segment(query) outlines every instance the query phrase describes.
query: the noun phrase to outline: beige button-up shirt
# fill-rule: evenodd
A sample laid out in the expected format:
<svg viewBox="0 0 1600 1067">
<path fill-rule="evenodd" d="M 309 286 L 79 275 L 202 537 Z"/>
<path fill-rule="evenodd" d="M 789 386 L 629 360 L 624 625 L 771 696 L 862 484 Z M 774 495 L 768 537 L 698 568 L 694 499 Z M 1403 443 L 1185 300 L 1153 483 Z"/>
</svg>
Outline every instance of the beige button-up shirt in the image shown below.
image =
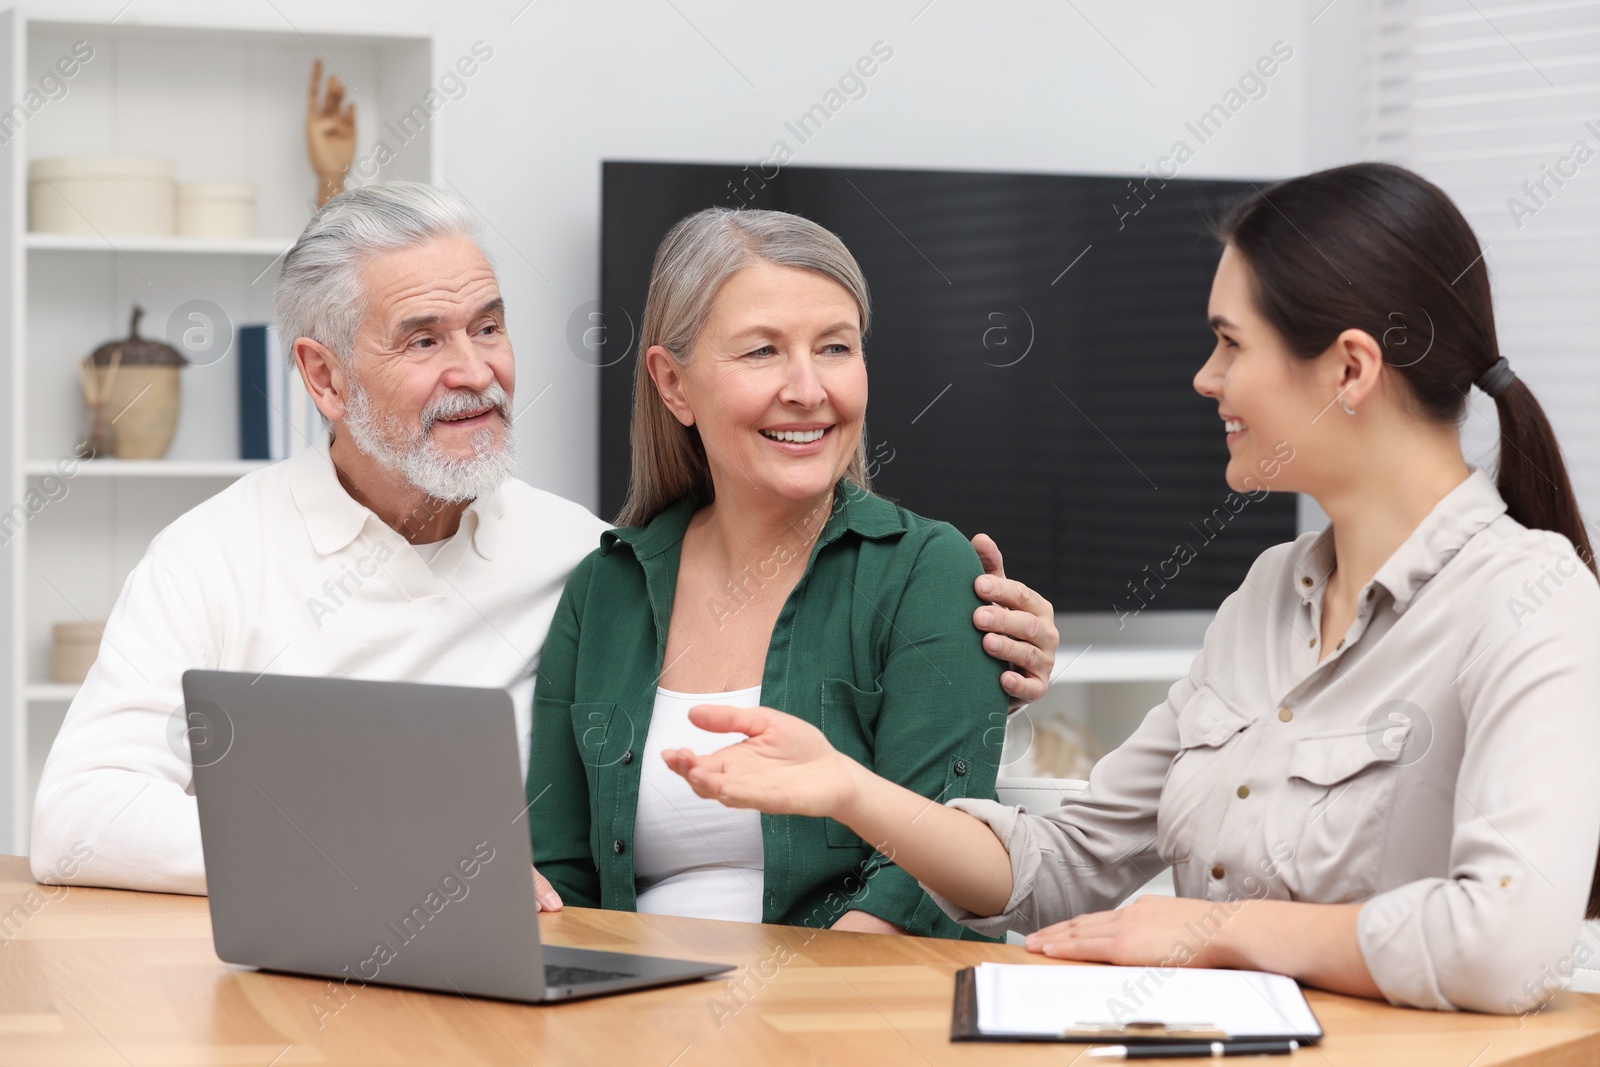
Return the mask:
<svg viewBox="0 0 1600 1067">
<path fill-rule="evenodd" d="M 1028 930 L 1113 905 L 1169 864 L 1180 896 L 1215 900 L 1274 899 L 1327 903 L 1364 902 L 1357 927 L 1361 951 L 1378 988 L 1396 1004 L 1506 1012 L 1530 1010 L 1572 973 L 1574 949 L 1600 843 L 1600 586 L 1562 535 L 1526 528 L 1512 519 L 1489 477 L 1476 470 L 1438 504 L 1360 593 L 1358 614 L 1345 637 L 1319 661 L 1322 598 L 1334 563 L 1331 530 L 1265 551 L 1217 613 L 1190 671 L 1124 744 L 1097 763 L 1082 797 L 1041 816 L 988 801 L 950 801 L 989 824 L 1011 852 L 1015 889 L 1002 914 L 982 918 L 939 900 L 951 916 L 982 933 Z"/>
</svg>

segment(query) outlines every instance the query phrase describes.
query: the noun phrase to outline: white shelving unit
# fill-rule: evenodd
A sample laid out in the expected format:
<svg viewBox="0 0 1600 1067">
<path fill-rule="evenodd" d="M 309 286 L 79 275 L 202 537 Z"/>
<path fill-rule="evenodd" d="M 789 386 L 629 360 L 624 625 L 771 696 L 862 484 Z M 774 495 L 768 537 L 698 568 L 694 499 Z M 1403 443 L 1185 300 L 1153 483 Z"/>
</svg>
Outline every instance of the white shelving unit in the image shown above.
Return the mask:
<svg viewBox="0 0 1600 1067">
<path fill-rule="evenodd" d="M 271 238 L 206 239 L 202 238 L 145 236 L 111 238 L 94 235 L 26 233 L 25 246 L 30 251 L 100 252 L 264 256 L 276 258 L 286 253 L 293 243 L 294 237 Z"/>
<path fill-rule="evenodd" d="M 77 688 L 50 680 L 51 627 L 56 621 L 103 620 L 151 537 L 174 518 L 264 462 L 238 460 L 237 354 L 182 370 L 182 412 L 174 442 L 163 460 L 70 462 L 83 422 L 76 364 L 103 341 L 124 336 L 132 304 L 143 306 L 142 335 L 166 339 L 169 316 L 187 300 L 206 299 L 225 311 L 229 328 L 268 321 L 279 260 L 310 216 L 315 183 L 303 144 L 306 85 L 314 59 L 346 83 L 357 106 L 356 160 L 374 156 L 381 140 L 393 151 L 375 178 L 437 181 L 440 145 L 435 114 L 399 144 L 387 125 L 423 102 L 439 71 L 430 31 L 391 25 L 288 25 L 266 4 L 253 24 L 227 11 L 228 24 L 143 22 L 136 6 L 112 24 L 73 20 L 45 6 L 0 12 L 0 84 L 9 100 L 19 100 L 78 41 L 88 41 L 95 53 L 67 83 L 68 93 L 36 110 L 0 151 L 0 354 L 8 432 L 0 433 L 1 509 L 24 504 L 22 523 L 0 524 L 0 690 L 5 727 L 0 734 L 0 852 L 23 852 L 40 767 Z M 178 181 L 250 181 L 257 191 L 256 238 L 234 240 L 29 233 L 27 227 L 27 167 L 31 159 L 80 154 L 160 155 L 175 160 Z"/>
<path fill-rule="evenodd" d="M 1061 635 L 1051 687 L 1045 696 L 1030 706 L 1026 716 L 1012 716 L 1008 723 L 1007 758 L 1013 761 L 1002 772 L 1011 776 L 1075 777 L 1087 774 L 1085 767 L 1060 744 L 1061 738 L 1086 740 L 1084 758 L 1092 758 L 1095 750 L 1110 751 L 1134 732 L 1151 708 L 1161 701 L 1172 683 L 1189 674 L 1213 614 L 1203 610 L 1148 612 L 1123 620 L 1110 613 L 1058 613 L 1056 619 Z M 1040 731 L 1058 733 L 1057 741 L 1041 746 L 1033 756 Z"/>
<path fill-rule="evenodd" d="M 133 460 L 97 459 L 78 462 L 73 477 L 162 477 L 234 478 L 269 465 L 265 460 Z M 28 461 L 25 465 L 28 477 L 40 477 L 58 472 L 58 462 L 42 461 Z"/>
<path fill-rule="evenodd" d="M 1052 684 L 1083 684 L 1152 681 L 1173 681 L 1187 674 L 1200 646 L 1099 647 L 1092 645 L 1061 645 L 1056 656 L 1057 670 Z"/>
<path fill-rule="evenodd" d="M 1057 649 L 1056 664 L 1049 691 L 1023 713 L 1008 718 L 1003 777 L 1087 777 L 1088 764 L 1098 754 L 1110 751 L 1132 734 L 1152 707 L 1159 703 L 1172 683 L 1188 674 L 1199 651 L 1198 640 L 1191 644 L 1182 640 L 1141 643 L 1085 643 L 1070 636 Z M 1058 615 L 1057 623 L 1066 634 L 1071 627 Z M 1044 733 L 1057 735 L 1052 742 L 1040 742 Z"/>
</svg>

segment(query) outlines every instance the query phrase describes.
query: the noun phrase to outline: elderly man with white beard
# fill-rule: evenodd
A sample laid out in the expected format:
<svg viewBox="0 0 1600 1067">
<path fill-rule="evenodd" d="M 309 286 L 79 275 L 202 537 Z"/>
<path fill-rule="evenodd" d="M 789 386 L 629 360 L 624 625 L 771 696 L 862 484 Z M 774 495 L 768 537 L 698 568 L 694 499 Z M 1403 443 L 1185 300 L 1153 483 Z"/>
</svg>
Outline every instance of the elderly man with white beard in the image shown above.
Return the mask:
<svg viewBox="0 0 1600 1067">
<path fill-rule="evenodd" d="M 523 770 L 527 768 L 533 675 L 552 615 L 569 572 L 597 543 L 607 525 L 582 507 L 517 480 L 513 421 L 514 363 L 497 276 L 480 246 L 471 210 L 459 201 L 425 185 L 397 182 L 363 187 L 337 196 L 320 210 L 285 257 L 275 291 L 275 324 L 330 431 L 312 449 L 244 477 L 164 528 L 132 571 L 109 617 L 96 662 L 70 708 L 44 768 L 33 812 L 30 867 L 38 880 L 203 895 L 206 885 L 180 676 L 192 668 L 503 687 L 513 694 Z M 1003 575 L 998 549 L 983 535 L 974 542 L 992 575 L 977 580 L 985 604 L 973 617 L 989 653 L 1013 665 L 1002 682 L 1015 702 L 1036 699 L 1047 685 L 1057 639 L 1048 602 Z M 560 906 L 540 878 L 541 905 Z"/>
</svg>

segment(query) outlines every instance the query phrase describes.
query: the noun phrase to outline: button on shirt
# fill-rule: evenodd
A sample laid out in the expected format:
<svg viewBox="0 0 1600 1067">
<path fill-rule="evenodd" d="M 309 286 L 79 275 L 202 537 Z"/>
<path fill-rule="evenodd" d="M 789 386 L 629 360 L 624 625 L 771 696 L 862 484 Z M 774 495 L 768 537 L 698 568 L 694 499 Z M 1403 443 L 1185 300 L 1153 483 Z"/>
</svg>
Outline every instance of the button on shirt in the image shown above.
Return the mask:
<svg viewBox="0 0 1600 1067">
<path fill-rule="evenodd" d="M 342 488 L 324 443 L 249 475 L 185 514 L 157 535 L 127 580 L 107 622 L 99 656 L 71 705 L 42 773 L 32 823 L 31 856 L 34 875 L 59 880 L 51 869 L 85 843 L 94 851 L 70 882 L 168 892 L 206 892 L 198 817 L 181 714 L 181 674 L 189 668 L 512 687 L 525 768 L 533 669 L 567 576 L 608 526 L 580 506 L 512 479 L 467 507 L 455 536 L 421 554 Z"/>
<path fill-rule="evenodd" d="M 1318 659 L 1322 601 L 1334 561 L 1331 529 L 1267 550 L 1219 610 L 1189 671 L 1126 743 L 1097 763 L 1083 795 L 1043 816 L 968 798 L 949 803 L 986 821 L 1010 850 L 1015 888 L 1002 915 L 981 918 L 940 900 L 948 914 L 978 931 L 1028 930 L 1113 905 L 1169 864 L 1180 896 L 1222 901 L 1256 898 L 1332 903 L 1364 902 L 1358 921 L 1359 948 L 1379 989 L 1396 1004 L 1506 1012 L 1530 1010 L 1578 935 L 1600 838 L 1600 590 L 1566 538 L 1513 521 L 1489 477 L 1476 471 L 1441 500 L 1360 592 L 1354 623 L 1326 659 Z"/>
</svg>

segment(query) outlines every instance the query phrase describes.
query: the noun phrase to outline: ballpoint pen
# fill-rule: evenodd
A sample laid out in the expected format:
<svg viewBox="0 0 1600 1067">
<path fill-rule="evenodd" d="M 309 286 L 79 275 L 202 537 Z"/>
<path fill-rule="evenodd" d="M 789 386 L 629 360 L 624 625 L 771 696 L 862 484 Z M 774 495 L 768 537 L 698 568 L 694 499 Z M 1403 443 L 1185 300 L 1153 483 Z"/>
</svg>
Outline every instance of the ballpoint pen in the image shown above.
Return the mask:
<svg viewBox="0 0 1600 1067">
<path fill-rule="evenodd" d="M 1271 1041 L 1192 1042 L 1188 1043 L 1125 1045 L 1112 1045 L 1093 1048 L 1086 1054 L 1090 1057 L 1112 1059 L 1213 1058 L 1254 1055 L 1288 1055 L 1300 1046 L 1296 1040 L 1275 1040 Z"/>
</svg>

